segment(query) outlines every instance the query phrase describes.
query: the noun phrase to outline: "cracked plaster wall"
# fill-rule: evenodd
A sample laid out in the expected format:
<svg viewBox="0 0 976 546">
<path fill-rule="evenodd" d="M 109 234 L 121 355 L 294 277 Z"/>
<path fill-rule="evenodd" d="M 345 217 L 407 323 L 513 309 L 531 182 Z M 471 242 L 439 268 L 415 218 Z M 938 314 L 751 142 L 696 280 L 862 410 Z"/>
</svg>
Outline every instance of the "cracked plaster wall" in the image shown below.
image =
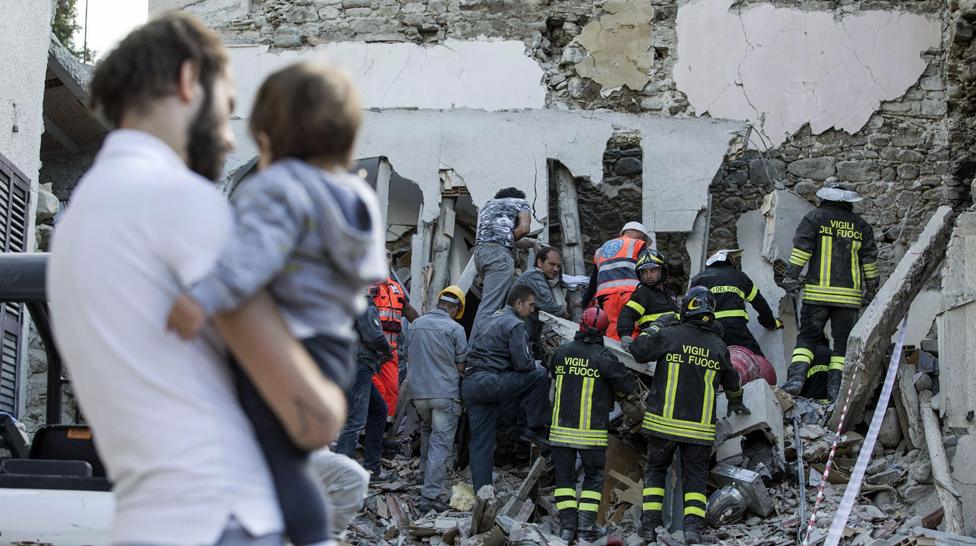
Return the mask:
<svg viewBox="0 0 976 546">
<path fill-rule="evenodd" d="M 976 167 L 967 150 L 976 147 L 976 118 L 972 114 L 976 87 L 973 83 L 972 25 L 976 17 L 954 1 L 924 0 L 739 0 L 732 9 L 778 8 L 802 10 L 802 17 L 855 17 L 866 11 L 904 12 L 946 23 L 941 42 L 921 55 L 925 70 L 900 98 L 884 101 L 856 134 L 830 128 L 818 135 L 805 125 L 778 146 L 765 151 L 753 150 L 727 157 L 710 185 L 714 199 L 711 248 L 736 244 L 736 219 L 745 211 L 757 209 L 764 195 L 776 188 L 792 189 L 813 202 L 813 192 L 826 176 L 835 175 L 848 179 L 869 198 L 858 205 L 858 211 L 874 224 L 882 248 L 882 268 L 893 267 L 893 257 L 916 236 L 928 215 L 940 204 L 968 204 L 970 197 L 969 183 Z M 190 9 L 204 14 L 229 43 L 262 45 L 302 52 L 317 44 L 342 41 L 440 43 L 450 38 L 462 40 L 505 39 L 523 42 L 525 54 L 542 68 L 546 107 L 556 109 L 601 109 L 684 118 L 699 115 L 673 81 L 675 63 L 679 62 L 677 24 L 679 8 L 686 3 L 675 0 L 644 0 L 652 9 L 648 79 L 642 89 L 609 89 L 579 72 L 586 53 L 577 40 L 586 25 L 607 15 L 606 3 L 568 0 L 248 0 L 247 16 L 206 15 L 207 6 L 231 0 L 198 0 Z M 616 223 L 617 211 L 631 205 L 638 176 L 623 184 L 581 184 L 581 199 L 587 194 L 588 203 L 608 203 L 607 212 L 593 212 L 594 226 Z M 611 143 L 608 153 L 618 154 L 628 146 Z M 171 0 L 150 0 L 153 8 Z M 675 240 L 674 249 L 684 248 L 684 242 Z M 610 180 L 622 178 L 610 172 Z"/>
<path fill-rule="evenodd" d="M 673 73 L 679 90 L 684 91 L 696 112 L 725 118 L 750 120 L 761 137 L 757 146 L 778 147 L 807 123 L 816 135 L 834 127 L 852 134 L 863 128 L 882 101 L 900 98 L 926 69 L 921 53 L 941 45 L 941 21 L 905 12 L 872 10 L 836 17 L 829 11 L 806 11 L 761 4 L 730 10 L 734 0 L 714 1 L 697 0 L 680 7 L 677 18 L 678 60 Z"/>
</svg>

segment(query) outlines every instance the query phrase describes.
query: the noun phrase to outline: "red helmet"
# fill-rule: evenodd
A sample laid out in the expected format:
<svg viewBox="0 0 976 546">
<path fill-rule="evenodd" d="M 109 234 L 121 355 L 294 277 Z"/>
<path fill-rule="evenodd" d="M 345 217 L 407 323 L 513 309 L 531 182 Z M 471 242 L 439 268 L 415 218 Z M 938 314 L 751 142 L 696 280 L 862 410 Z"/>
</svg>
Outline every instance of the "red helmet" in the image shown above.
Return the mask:
<svg viewBox="0 0 976 546">
<path fill-rule="evenodd" d="M 607 313 L 599 307 L 595 306 L 588 308 L 583 312 L 580 323 L 580 331 L 585 332 L 589 329 L 593 329 L 598 330 L 603 335 L 609 326 L 609 318 Z"/>
</svg>

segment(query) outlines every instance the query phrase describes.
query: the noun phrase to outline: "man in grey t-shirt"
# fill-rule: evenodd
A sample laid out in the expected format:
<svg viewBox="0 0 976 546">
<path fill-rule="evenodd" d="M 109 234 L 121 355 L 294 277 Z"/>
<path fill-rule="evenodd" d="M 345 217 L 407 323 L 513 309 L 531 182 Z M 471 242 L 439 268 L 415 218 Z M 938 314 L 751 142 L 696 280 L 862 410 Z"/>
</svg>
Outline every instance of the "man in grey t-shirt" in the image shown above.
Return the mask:
<svg viewBox="0 0 976 546">
<path fill-rule="evenodd" d="M 411 387 L 411 401 L 423 423 L 421 430 L 421 464 L 424 474 L 421 505 L 422 512 L 432 508 L 440 512 L 448 508 L 441 499 L 445 489 L 445 481 L 461 411 L 460 396 L 460 374 L 463 370 L 467 343 L 464 329 L 455 319 L 460 318 L 464 310 L 464 295 L 460 288 L 452 285 L 439 292 L 437 308 L 412 322 L 408 345 L 408 377 Z"/>
<path fill-rule="evenodd" d="M 504 188 L 497 192 L 494 199 L 490 200 L 482 209 L 479 215 L 474 253 L 474 259 L 478 275 L 483 279 L 482 298 L 474 322 L 472 333 L 477 330 L 479 323 L 503 306 L 508 292 L 513 283 L 515 270 L 512 249 L 517 246 L 524 248 L 531 247 L 538 243 L 530 239 L 520 241 L 529 233 L 531 222 L 531 209 L 525 198 L 525 193 L 515 188 Z"/>
</svg>

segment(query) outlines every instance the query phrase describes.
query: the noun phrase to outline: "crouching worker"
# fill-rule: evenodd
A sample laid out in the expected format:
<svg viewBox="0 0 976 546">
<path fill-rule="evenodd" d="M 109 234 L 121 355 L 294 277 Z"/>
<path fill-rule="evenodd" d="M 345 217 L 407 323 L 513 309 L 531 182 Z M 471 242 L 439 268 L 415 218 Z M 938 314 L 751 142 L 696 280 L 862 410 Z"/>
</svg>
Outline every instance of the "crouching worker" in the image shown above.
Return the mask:
<svg viewBox="0 0 976 546">
<path fill-rule="evenodd" d="M 707 288 L 693 286 L 683 298 L 681 306 L 681 323 L 676 323 L 674 317 L 664 316 L 653 323 L 630 345 L 630 351 L 639 363 L 657 361 L 657 365 L 647 399 L 643 427 L 644 432 L 654 438 L 649 445 L 647 466 L 645 470 L 641 524 L 643 540 L 654 542 L 657 538 L 656 530 L 662 523 L 665 476 L 676 450 L 681 452 L 681 472 L 684 495 L 684 527 L 685 543 L 700 543 L 706 508 L 706 484 L 712 445 L 715 439 L 716 423 L 714 412 L 717 386 L 724 387 L 729 403 L 729 413 L 750 413 L 743 403 L 738 373 L 732 368 L 727 348 L 714 327 L 715 302 Z"/>
<path fill-rule="evenodd" d="M 552 420 L 550 431 L 551 459 L 555 472 L 555 499 L 560 521 L 560 537 L 570 543 L 577 531 L 581 540 L 592 541 L 597 538 L 596 521 L 602 494 L 608 437 L 609 414 L 612 408 L 614 395 L 627 395 L 635 390 L 634 378 L 612 352 L 604 347 L 604 336 L 609 324 L 608 313 L 597 307 L 589 307 L 582 315 L 580 329 L 573 341 L 562 344 L 554 353 L 551 370 L 555 386 Z M 577 477 L 576 464 L 577 454 L 581 460 L 584 477 L 578 501 L 576 491 Z"/>
</svg>

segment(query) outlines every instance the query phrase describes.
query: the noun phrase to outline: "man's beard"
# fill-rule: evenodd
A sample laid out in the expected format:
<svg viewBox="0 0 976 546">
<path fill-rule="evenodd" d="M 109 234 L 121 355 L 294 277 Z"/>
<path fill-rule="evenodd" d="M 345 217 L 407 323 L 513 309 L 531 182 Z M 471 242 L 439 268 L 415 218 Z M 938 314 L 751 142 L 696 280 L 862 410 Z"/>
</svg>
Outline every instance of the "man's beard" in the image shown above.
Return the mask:
<svg viewBox="0 0 976 546">
<path fill-rule="evenodd" d="M 190 169 L 209 180 L 216 181 L 222 173 L 226 153 L 230 150 L 220 132 L 220 124 L 214 111 L 211 92 L 207 90 L 204 96 L 204 101 L 198 114 L 189 129 L 188 154 L 188 165 Z"/>
</svg>

